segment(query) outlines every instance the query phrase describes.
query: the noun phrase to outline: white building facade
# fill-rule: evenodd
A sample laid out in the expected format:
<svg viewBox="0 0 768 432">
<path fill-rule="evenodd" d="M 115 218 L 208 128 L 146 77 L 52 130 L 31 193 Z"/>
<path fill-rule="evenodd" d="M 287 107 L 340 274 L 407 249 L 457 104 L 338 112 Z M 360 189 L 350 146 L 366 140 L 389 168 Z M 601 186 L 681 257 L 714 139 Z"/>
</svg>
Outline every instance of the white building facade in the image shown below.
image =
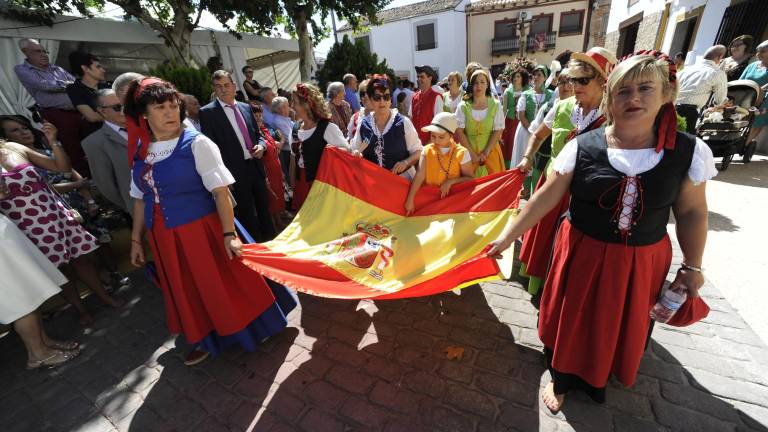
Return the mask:
<svg viewBox="0 0 768 432">
<path fill-rule="evenodd" d="M 743 34 L 753 35 L 757 44 L 768 36 L 768 1 L 764 0 L 613 0 L 611 7 L 606 32 L 606 48 L 615 52 L 620 57 L 631 52 L 643 49 L 659 49 L 672 55 L 682 51 L 686 56 L 686 64 L 694 64 L 708 48 L 718 43 L 728 45 L 733 38 Z"/>
<path fill-rule="evenodd" d="M 464 8 L 470 0 L 429 0 L 401 7 L 385 10 L 379 13 L 380 25 L 369 27 L 365 33 L 355 33 L 347 26 L 342 27 L 338 33 L 340 39 L 347 34 L 352 40 L 360 38 L 366 39 L 371 51 L 377 54 L 380 59 L 385 59 L 397 76 L 415 82 L 416 74 L 414 67 L 427 64 L 436 70 L 441 79 L 450 72 L 457 71 L 463 72 L 467 62 L 466 55 L 466 22 Z"/>
</svg>

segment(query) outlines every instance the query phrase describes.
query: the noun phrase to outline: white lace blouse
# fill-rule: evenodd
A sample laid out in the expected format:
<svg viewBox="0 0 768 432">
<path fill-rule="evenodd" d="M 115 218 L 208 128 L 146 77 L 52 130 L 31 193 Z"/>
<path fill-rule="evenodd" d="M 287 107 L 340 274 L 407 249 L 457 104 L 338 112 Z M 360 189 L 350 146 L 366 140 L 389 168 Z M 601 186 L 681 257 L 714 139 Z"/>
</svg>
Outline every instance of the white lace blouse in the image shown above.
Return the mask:
<svg viewBox="0 0 768 432">
<path fill-rule="evenodd" d="M 191 148 L 195 162 L 195 167 L 203 182 L 206 189 L 212 191 L 217 188 L 235 183 L 235 179 L 224 164 L 218 147 L 205 135 L 200 134 L 192 141 Z M 154 164 L 166 159 L 172 154 L 178 142 L 178 137 L 170 140 L 151 142 L 145 162 Z M 143 199 L 144 193 L 131 179 L 130 196 L 137 199 Z M 154 189 L 154 184 L 150 169 L 144 177 L 150 186 Z M 155 203 L 159 202 L 159 195 L 155 189 Z"/>
<path fill-rule="evenodd" d="M 636 176 L 652 169 L 660 162 L 664 154 L 664 150 L 656 154 L 655 148 L 639 149 L 624 149 L 608 148 L 608 160 L 612 167 L 628 177 L 623 195 L 622 210 L 618 223 L 620 230 L 628 230 L 631 223 L 631 216 L 637 200 L 637 185 Z M 688 171 L 688 175 L 692 182 L 697 185 L 707 181 L 714 177 L 717 173 L 713 156 L 711 149 L 701 140 L 697 138 L 692 161 Z M 552 169 L 561 174 L 572 173 L 575 169 L 578 148 L 577 139 L 568 142 L 553 162 Z"/>
</svg>

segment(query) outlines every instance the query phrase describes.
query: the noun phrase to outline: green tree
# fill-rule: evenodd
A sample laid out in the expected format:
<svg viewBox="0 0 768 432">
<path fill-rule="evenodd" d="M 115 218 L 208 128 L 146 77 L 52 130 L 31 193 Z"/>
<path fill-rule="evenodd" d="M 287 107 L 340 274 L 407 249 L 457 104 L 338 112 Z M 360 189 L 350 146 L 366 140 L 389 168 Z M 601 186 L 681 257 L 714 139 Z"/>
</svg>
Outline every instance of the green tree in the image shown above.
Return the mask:
<svg viewBox="0 0 768 432">
<path fill-rule="evenodd" d="M 181 92 L 194 95 L 203 105 L 210 101 L 213 90 L 211 83 L 210 74 L 207 69 L 175 64 L 176 63 L 164 63 L 149 71 L 150 75 L 159 77 L 173 83 Z"/>
<path fill-rule="evenodd" d="M 190 47 L 191 33 L 199 24 L 202 12 L 206 10 L 215 16 L 222 25 L 238 37 L 241 32 L 253 32 L 264 35 L 274 35 L 281 24 L 299 40 L 300 66 L 302 81 L 309 80 L 313 45 L 328 35 L 329 29 L 325 23 L 330 13 L 334 12 L 357 30 L 365 21 L 376 23 L 376 13 L 392 0 L 110 0 L 109 3 L 119 6 L 127 18 L 134 18 L 158 32 L 172 52 L 176 62 L 188 65 L 193 64 Z M 24 21 L 52 25 L 57 15 L 76 12 L 88 18 L 103 10 L 108 0 L 7 0 L 0 3 L 0 15 Z M 233 26 L 228 25 L 231 20 L 237 23 Z"/>
<path fill-rule="evenodd" d="M 344 35 L 342 41 L 334 44 L 328 53 L 324 66 L 318 72 L 316 76 L 322 89 L 330 82 L 341 81 L 345 73 L 353 73 L 360 81 L 364 78 L 366 74 L 372 74 L 376 73 L 389 75 L 390 79 L 394 79 L 394 73 L 384 60 L 379 61 L 378 56 L 370 51 L 363 41 L 359 39 L 354 42 L 350 41 L 348 36 Z"/>
</svg>

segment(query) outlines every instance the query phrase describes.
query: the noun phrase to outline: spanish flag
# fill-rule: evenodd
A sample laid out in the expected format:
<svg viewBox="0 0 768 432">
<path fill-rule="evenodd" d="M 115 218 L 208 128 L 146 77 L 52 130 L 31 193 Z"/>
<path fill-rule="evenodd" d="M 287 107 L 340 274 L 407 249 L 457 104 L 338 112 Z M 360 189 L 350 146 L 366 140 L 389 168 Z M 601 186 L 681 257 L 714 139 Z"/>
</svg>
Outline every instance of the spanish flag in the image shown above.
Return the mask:
<svg viewBox="0 0 768 432">
<path fill-rule="evenodd" d="M 510 217 L 514 214 L 523 177 L 517 170 L 494 174 L 453 186 L 449 195 L 441 199 L 439 188 L 426 186 L 420 189 L 415 200 L 416 211 L 411 216 L 405 217 L 404 203 L 409 187 L 408 181 L 367 161 L 329 146 L 324 152 L 316 179 L 305 202 L 293 221 L 275 240 L 266 243 L 245 245 L 241 258 L 245 264 L 267 277 L 296 290 L 317 296 L 351 299 L 392 299 L 430 295 L 488 280 L 508 278 L 511 272 L 513 253 L 510 249 L 501 260 L 490 259 L 484 252 L 486 245 L 501 233 Z"/>
</svg>

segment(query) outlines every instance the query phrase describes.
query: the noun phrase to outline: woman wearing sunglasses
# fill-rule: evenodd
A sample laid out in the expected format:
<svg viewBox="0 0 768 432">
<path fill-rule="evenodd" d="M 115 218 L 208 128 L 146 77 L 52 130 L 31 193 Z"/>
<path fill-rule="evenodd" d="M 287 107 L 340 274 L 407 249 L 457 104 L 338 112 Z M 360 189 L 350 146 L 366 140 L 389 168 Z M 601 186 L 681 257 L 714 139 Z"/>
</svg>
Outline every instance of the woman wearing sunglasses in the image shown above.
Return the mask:
<svg viewBox="0 0 768 432">
<path fill-rule="evenodd" d="M 418 162 L 422 149 L 418 134 L 410 119 L 391 107 L 392 94 L 391 89 L 391 82 L 387 76 L 375 74 L 370 80 L 366 91 L 374 110 L 363 119 L 357 132 L 352 141 L 352 147 L 361 152 L 364 158 L 395 174 L 410 180 L 415 174 L 414 165 Z"/>
<path fill-rule="evenodd" d="M 595 47 L 584 53 L 573 53 L 568 64 L 568 80 L 572 85 L 574 97 L 561 100 L 547 115 L 537 131 L 531 136 L 524 158 L 518 166 L 525 173 L 532 169 L 535 155 L 544 140 L 551 135 L 551 158 L 555 159 L 567 141 L 577 135 L 596 128 L 603 124 L 604 118 L 599 108 L 603 93 L 603 86 L 607 79 L 609 73 L 617 61 L 612 53 L 600 47 Z M 528 289 L 531 294 L 537 294 L 546 275 L 556 232 L 561 215 L 567 211 L 569 196 L 566 194 L 558 205 L 545 216 L 523 236 L 523 244 L 520 251 L 521 275 L 529 277 Z M 547 176 L 552 173 L 549 165 L 542 174 L 536 185 L 535 192 L 545 184 Z"/>
</svg>

